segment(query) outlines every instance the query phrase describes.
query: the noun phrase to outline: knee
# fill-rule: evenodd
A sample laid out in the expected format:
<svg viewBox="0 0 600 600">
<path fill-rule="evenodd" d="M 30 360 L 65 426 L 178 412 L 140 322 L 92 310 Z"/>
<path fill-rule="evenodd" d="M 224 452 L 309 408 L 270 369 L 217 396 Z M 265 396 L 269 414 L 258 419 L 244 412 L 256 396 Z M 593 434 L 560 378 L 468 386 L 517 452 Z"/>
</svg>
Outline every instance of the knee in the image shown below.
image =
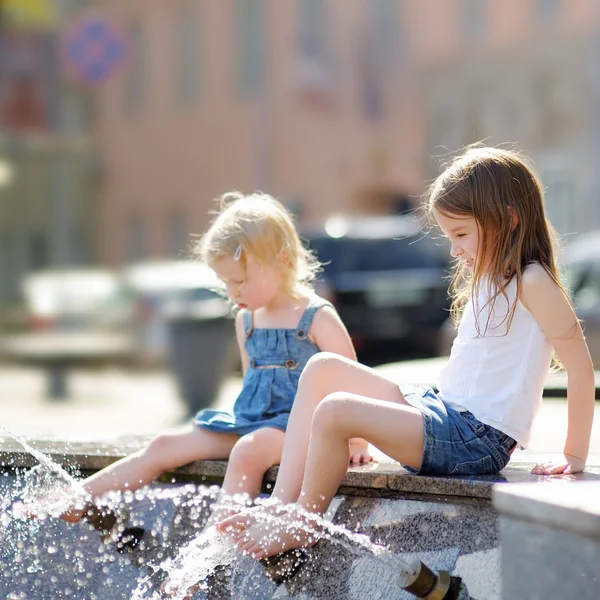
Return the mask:
<svg viewBox="0 0 600 600">
<path fill-rule="evenodd" d="M 262 470 L 266 471 L 269 467 L 278 462 L 277 453 L 273 451 L 278 447 L 279 443 L 274 439 L 269 439 L 270 436 L 261 436 L 257 432 L 243 436 L 237 441 L 232 450 L 229 459 L 229 466 L 235 470 L 244 474 L 252 472 L 256 470 Z"/>
<path fill-rule="evenodd" d="M 317 407 L 313 416 L 312 426 L 314 431 L 327 434 L 341 432 L 343 428 L 345 409 L 344 407 L 347 401 L 347 397 L 345 393 L 341 392 L 336 392 L 326 396 Z"/>
<path fill-rule="evenodd" d="M 319 352 L 311 357 L 304 368 L 300 377 L 299 385 L 306 386 L 320 386 L 325 382 L 330 381 L 341 364 L 345 363 L 346 359 L 334 353 L 328 352 Z"/>
<path fill-rule="evenodd" d="M 167 434 L 161 434 L 151 440 L 149 444 L 142 450 L 140 454 L 155 462 L 160 462 L 161 458 L 168 455 L 172 446 L 171 436 Z"/>
</svg>

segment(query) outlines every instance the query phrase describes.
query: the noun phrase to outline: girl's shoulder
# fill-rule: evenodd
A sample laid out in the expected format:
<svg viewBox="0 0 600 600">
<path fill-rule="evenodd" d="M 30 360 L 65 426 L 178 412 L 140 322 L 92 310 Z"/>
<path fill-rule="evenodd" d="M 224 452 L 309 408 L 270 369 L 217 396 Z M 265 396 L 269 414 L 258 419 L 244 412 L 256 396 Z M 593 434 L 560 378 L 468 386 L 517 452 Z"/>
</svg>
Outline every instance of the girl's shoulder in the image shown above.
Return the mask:
<svg viewBox="0 0 600 600">
<path fill-rule="evenodd" d="M 547 286 L 549 285 L 556 286 L 556 283 L 548 272 L 540 263 L 532 262 L 527 265 L 523 271 L 521 282 L 522 289 L 525 290 L 541 286 Z"/>
<path fill-rule="evenodd" d="M 260 308 L 255 311 L 241 309 L 236 316 L 236 324 L 245 328 L 260 329 L 287 329 L 308 328 L 314 320 L 323 318 L 321 313 L 337 314 L 331 303 L 314 292 L 308 290 L 297 296 L 288 309 L 279 312 L 274 320 Z"/>
<path fill-rule="evenodd" d="M 542 303 L 550 302 L 556 297 L 557 291 L 559 296 L 564 296 L 560 287 L 552 277 L 540 263 L 531 263 L 524 269 L 521 281 L 520 300 L 525 306 L 531 310 L 532 306 Z"/>
</svg>

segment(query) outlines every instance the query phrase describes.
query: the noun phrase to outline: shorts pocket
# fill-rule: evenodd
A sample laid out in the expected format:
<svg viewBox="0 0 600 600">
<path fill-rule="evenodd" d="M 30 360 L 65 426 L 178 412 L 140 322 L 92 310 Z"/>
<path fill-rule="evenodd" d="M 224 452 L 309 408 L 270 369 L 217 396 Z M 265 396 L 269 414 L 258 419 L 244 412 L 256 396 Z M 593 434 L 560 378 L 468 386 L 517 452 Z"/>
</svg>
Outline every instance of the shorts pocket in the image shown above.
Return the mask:
<svg viewBox="0 0 600 600">
<path fill-rule="evenodd" d="M 462 461 L 462 462 L 456 464 L 454 468 L 448 475 L 471 475 L 492 474 L 497 473 L 497 468 L 495 467 L 493 459 L 489 456 L 485 456 L 477 460 Z"/>
<path fill-rule="evenodd" d="M 487 430 L 488 426 L 476 419 L 474 415 L 468 411 L 460 412 L 462 418 L 468 425 L 478 438 Z"/>
<path fill-rule="evenodd" d="M 498 440 L 498 436 L 496 434 L 496 430 L 492 430 L 489 435 L 481 437 L 488 447 L 491 455 L 495 462 L 496 471 L 499 472 L 507 465 L 510 459 L 510 455 Z"/>
</svg>

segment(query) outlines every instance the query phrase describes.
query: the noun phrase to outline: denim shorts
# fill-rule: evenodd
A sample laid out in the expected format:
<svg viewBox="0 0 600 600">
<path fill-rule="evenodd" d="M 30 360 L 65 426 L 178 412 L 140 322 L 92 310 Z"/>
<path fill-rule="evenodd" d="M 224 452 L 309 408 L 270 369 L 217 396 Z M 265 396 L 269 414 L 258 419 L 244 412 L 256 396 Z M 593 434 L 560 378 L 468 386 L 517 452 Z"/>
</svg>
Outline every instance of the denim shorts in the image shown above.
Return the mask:
<svg viewBox="0 0 600 600">
<path fill-rule="evenodd" d="M 405 468 L 413 473 L 437 475 L 467 475 L 496 474 L 505 467 L 516 444 L 514 439 L 498 430 L 477 420 L 470 411 L 459 411 L 445 404 L 430 387 L 402 386 L 401 390 L 407 402 L 421 411 L 424 423 L 424 445 L 422 462 L 419 469 Z"/>
</svg>

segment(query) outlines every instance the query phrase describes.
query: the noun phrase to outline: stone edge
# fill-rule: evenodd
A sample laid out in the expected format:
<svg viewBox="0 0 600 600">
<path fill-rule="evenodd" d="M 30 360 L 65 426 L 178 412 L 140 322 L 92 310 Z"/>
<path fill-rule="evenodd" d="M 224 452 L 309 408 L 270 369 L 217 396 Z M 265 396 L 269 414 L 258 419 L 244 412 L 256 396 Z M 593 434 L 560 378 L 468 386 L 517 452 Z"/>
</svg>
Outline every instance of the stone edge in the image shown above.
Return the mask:
<svg viewBox="0 0 600 600">
<path fill-rule="evenodd" d="M 492 503 L 494 507 L 502 516 L 513 519 L 531 522 L 551 528 L 570 532 L 586 537 L 600 538 L 600 481 L 579 483 L 575 488 L 567 483 L 560 484 L 560 488 L 554 487 L 555 493 L 549 493 L 549 488 L 533 483 L 522 483 L 509 486 L 499 485 L 493 489 L 492 498 Z M 592 511 L 588 505 L 590 498 L 598 498 L 598 504 Z M 581 502 L 582 497 L 588 500 L 587 504 Z"/>
<path fill-rule="evenodd" d="M 491 500 L 493 486 L 502 483 L 539 482 L 543 477 L 529 474 L 531 463 L 519 463 L 515 466 L 510 466 L 497 475 L 471 477 L 467 476 L 427 476 L 410 474 L 399 464 L 388 459 L 362 466 L 350 468 L 340 487 L 367 492 L 371 495 L 384 494 L 424 494 L 438 496 L 449 496 Z M 85 442 L 65 442 L 54 440 L 28 440 L 26 444 L 48 456 L 63 468 L 85 471 L 96 471 L 142 448 L 150 438 L 135 436 L 111 441 Z M 220 480 L 224 477 L 227 461 L 210 460 L 194 462 L 165 475 L 182 480 Z M 39 463 L 35 456 L 16 440 L 0 438 L 0 468 L 30 468 Z M 571 476 L 575 481 L 600 480 L 600 469 L 594 468 L 594 472 Z M 278 468 L 273 467 L 266 472 L 264 481 L 267 487 L 275 481 Z"/>
</svg>

